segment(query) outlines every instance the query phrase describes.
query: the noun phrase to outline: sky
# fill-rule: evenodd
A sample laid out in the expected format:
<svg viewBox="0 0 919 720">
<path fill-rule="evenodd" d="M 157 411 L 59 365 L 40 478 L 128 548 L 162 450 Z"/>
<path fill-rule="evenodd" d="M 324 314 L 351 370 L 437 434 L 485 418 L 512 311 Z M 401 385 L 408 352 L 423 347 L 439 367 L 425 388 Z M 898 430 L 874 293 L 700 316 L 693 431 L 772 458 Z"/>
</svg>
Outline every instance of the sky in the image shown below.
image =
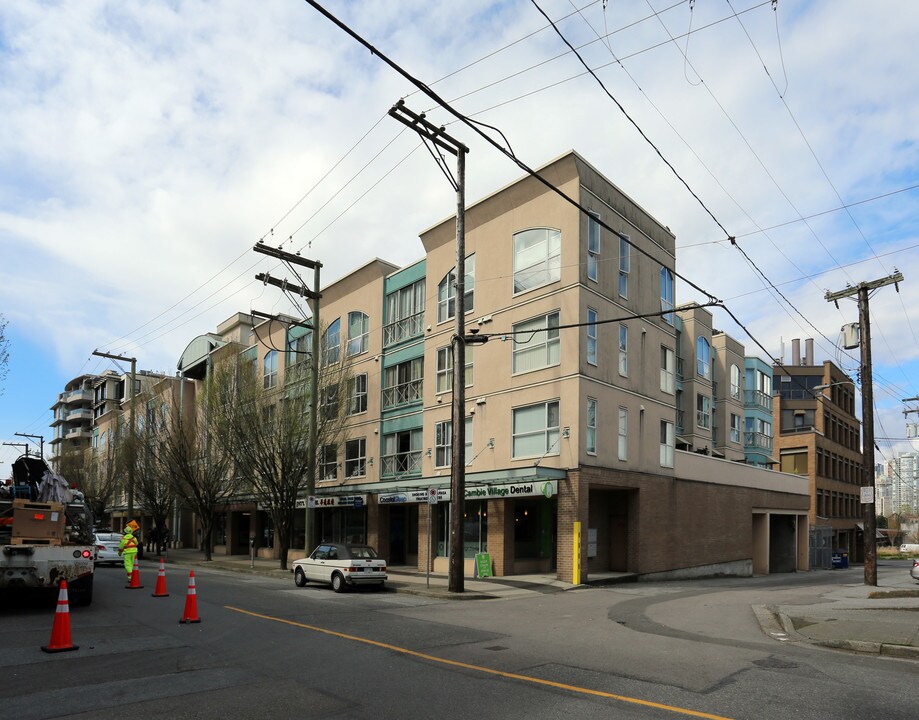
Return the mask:
<svg viewBox="0 0 919 720">
<path fill-rule="evenodd" d="M 50 408 L 70 378 L 117 366 L 91 354 L 94 349 L 137 357 L 138 368 L 172 373 L 187 342 L 239 311 L 300 313 L 275 289 L 254 280 L 256 272 L 285 273 L 251 248 L 259 239 L 322 262 L 323 279 L 331 282 L 377 256 L 401 266 L 424 256 L 418 233 L 455 212 L 455 193 L 416 136 L 385 113 L 399 99 L 468 145 L 467 202 L 473 202 L 521 176 L 521 169 L 315 10 L 300 0 L 47 1 L 0 4 L 0 313 L 8 320 L 9 373 L 0 386 L 0 442 L 26 442 L 16 432 L 52 436 Z M 500 129 L 518 159 L 535 168 L 574 148 L 677 236 L 677 271 L 724 302 L 745 328 L 716 308 L 714 325 L 744 343 L 748 354 L 791 360 L 791 338 L 815 338 L 817 362 L 830 359 L 854 374 L 859 352 L 839 350 L 840 326 L 858 320 L 855 302 L 827 303 L 825 293 L 902 271 L 905 282 L 877 290 L 871 301 L 878 462 L 908 449 L 903 398 L 919 396 L 919 77 L 915 69 L 919 5 L 912 0 L 815 2 L 740 0 L 535 0 L 560 31 L 551 28 L 533 1 L 327 0 L 324 7 L 451 104 L 459 113 Z M 0 445 L 0 477 L 6 476 L 19 448 Z M 677 303 L 700 299 L 689 286 L 677 282 Z M 593 78 L 559 33 L 577 47 Z"/>
</svg>

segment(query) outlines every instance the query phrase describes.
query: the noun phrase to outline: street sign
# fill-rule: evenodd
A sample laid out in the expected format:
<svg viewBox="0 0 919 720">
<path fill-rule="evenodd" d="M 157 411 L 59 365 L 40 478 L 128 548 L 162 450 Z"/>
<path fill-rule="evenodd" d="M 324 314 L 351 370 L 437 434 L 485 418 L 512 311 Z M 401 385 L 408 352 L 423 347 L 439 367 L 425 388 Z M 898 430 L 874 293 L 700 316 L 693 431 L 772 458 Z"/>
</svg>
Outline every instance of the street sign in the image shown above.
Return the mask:
<svg viewBox="0 0 919 720">
<path fill-rule="evenodd" d="M 861 504 L 871 504 L 875 503 L 875 488 L 872 486 L 864 486 L 860 488 L 861 492 Z"/>
<path fill-rule="evenodd" d="M 427 491 L 427 503 L 431 505 L 436 505 L 438 502 L 438 489 L 434 487 L 429 487 Z"/>
</svg>

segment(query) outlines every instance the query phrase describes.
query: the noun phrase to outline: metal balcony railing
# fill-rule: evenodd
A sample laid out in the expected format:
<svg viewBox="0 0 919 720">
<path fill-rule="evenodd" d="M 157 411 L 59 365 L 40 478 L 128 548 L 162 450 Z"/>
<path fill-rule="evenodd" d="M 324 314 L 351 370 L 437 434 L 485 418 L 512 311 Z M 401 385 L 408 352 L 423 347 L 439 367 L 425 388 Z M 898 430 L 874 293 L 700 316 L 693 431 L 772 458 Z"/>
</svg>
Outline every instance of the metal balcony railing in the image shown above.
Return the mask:
<svg viewBox="0 0 919 720">
<path fill-rule="evenodd" d="M 398 453 L 391 455 L 384 455 L 382 458 L 382 476 L 386 477 L 399 476 L 415 473 L 420 473 L 422 453 L 420 450 L 412 452 Z"/>
<path fill-rule="evenodd" d="M 684 421 L 684 410 L 676 410 L 676 435 L 683 435 Z"/>
<path fill-rule="evenodd" d="M 417 379 L 387 388 L 383 388 L 382 397 L 383 408 L 387 409 L 422 400 L 422 379 Z"/>
<path fill-rule="evenodd" d="M 770 395 L 758 390 L 744 390 L 744 402 L 746 406 L 752 406 L 759 407 L 770 412 L 772 411 L 772 399 Z"/>
<path fill-rule="evenodd" d="M 684 359 L 680 357 L 676 357 L 676 376 L 679 381 L 682 381 L 684 378 Z"/>
<path fill-rule="evenodd" d="M 744 434 L 744 445 L 748 448 L 756 448 L 771 452 L 773 448 L 773 439 L 772 437 L 761 432 L 747 431 Z"/>
<path fill-rule="evenodd" d="M 390 323 L 383 328 L 383 344 L 386 346 L 423 333 L 423 311 L 413 315 L 400 319 Z"/>
</svg>

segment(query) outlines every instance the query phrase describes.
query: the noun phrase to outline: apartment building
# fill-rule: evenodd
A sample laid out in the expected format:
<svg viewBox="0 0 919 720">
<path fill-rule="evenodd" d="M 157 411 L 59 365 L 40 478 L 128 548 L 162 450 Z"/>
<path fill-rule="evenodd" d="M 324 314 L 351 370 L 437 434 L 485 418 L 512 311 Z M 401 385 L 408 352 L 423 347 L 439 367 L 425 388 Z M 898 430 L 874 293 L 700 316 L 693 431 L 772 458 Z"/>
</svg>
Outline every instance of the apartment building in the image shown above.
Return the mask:
<svg viewBox="0 0 919 720">
<path fill-rule="evenodd" d="M 800 340 L 792 341 L 792 362 L 788 365 L 776 364 L 773 368 L 773 421 L 778 430 L 774 438 L 774 452 L 782 472 L 798 474 L 808 479 L 811 498 L 809 520 L 812 527 L 827 528 L 832 535 L 832 547 L 846 549 L 856 561 L 862 554 L 862 507 L 860 503 L 860 486 L 862 482 L 859 420 L 855 416 L 855 390 L 853 381 L 830 360 L 814 365 L 812 340 L 807 340 L 805 354 L 800 354 Z"/>
<path fill-rule="evenodd" d="M 90 447 L 92 435 L 93 407 L 93 387 L 97 379 L 97 375 L 85 374 L 77 377 L 68 382 L 51 407 L 53 418 L 51 423 L 52 437 L 49 443 L 49 453 L 51 462 L 57 465 L 62 455 L 68 452 L 86 450 Z"/>
<path fill-rule="evenodd" d="M 757 357 L 744 357 L 744 384 L 743 388 L 744 406 L 744 448 L 745 462 L 758 467 L 771 468 L 778 464 L 773 455 L 773 431 L 772 366 Z"/>
</svg>

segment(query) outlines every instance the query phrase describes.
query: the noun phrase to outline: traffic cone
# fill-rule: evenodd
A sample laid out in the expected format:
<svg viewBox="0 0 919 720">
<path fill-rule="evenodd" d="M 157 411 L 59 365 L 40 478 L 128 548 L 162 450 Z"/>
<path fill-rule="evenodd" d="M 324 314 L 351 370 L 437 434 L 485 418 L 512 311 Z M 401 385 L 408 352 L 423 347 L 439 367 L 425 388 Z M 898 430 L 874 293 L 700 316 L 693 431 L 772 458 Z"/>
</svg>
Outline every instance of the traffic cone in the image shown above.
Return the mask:
<svg viewBox="0 0 919 720">
<path fill-rule="evenodd" d="M 129 585 L 125 586 L 128 589 L 140 589 L 144 587 L 140 583 L 139 562 L 135 560 L 133 568 Z"/>
<path fill-rule="evenodd" d="M 169 595 L 166 590 L 166 583 L 164 563 L 163 558 L 160 558 L 160 562 L 156 584 L 154 593 L 151 595 L 154 597 L 166 597 Z"/>
<path fill-rule="evenodd" d="M 61 580 L 58 601 L 49 645 L 42 646 L 42 650 L 49 653 L 77 650 L 79 646 L 72 644 L 67 584 L 65 580 Z"/>
<path fill-rule="evenodd" d="M 179 622 L 182 623 L 198 623 L 202 621 L 198 615 L 196 591 L 194 571 L 190 571 L 185 607 L 183 615 Z"/>
</svg>

